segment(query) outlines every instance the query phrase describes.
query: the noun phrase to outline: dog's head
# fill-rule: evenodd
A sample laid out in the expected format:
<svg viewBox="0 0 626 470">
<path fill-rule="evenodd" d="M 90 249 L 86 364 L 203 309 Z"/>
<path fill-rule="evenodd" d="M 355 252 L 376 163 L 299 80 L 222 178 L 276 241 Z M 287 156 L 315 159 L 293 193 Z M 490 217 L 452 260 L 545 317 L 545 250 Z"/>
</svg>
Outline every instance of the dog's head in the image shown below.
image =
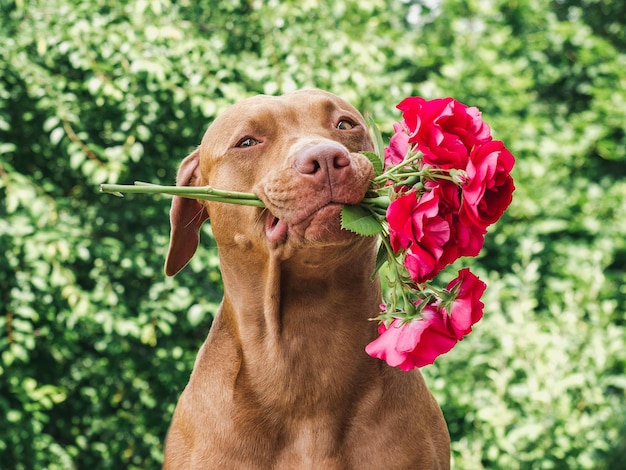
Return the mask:
<svg viewBox="0 0 626 470">
<path fill-rule="evenodd" d="M 340 209 L 345 204 L 356 204 L 364 197 L 373 176 L 373 168 L 368 159 L 358 152 L 372 150 L 373 146 L 363 117 L 355 108 L 335 95 L 319 90 L 304 90 L 276 97 L 262 95 L 247 99 L 226 110 L 209 127 L 198 149 L 183 161 L 178 171 L 177 185 L 203 186 L 210 185 L 218 189 L 255 193 L 266 205 L 265 209 L 174 197 L 170 214 L 172 231 L 165 270 L 168 275 L 174 275 L 191 259 L 198 245 L 200 227 L 210 216 L 214 235 L 220 248 L 232 247 L 241 251 L 265 252 L 269 250 L 280 251 L 282 258 L 290 257 L 302 247 L 336 246 L 343 247 L 355 242 L 359 237 L 340 228 Z"/>
</svg>

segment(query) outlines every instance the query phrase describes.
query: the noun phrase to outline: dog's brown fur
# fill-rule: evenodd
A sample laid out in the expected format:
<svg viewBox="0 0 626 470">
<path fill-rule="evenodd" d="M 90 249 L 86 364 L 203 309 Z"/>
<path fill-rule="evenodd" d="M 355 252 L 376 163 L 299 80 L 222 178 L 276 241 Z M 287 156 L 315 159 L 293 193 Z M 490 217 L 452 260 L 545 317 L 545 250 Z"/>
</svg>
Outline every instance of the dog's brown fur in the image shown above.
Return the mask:
<svg viewBox="0 0 626 470">
<path fill-rule="evenodd" d="M 197 248 L 199 227 L 209 216 L 219 251 L 225 296 L 207 339 L 198 354 L 191 378 L 179 401 L 167 439 L 164 469 L 446 469 L 450 462 L 449 435 L 441 412 L 418 370 L 407 374 L 365 354 L 364 347 L 377 336 L 377 324 L 368 319 L 376 315 L 381 297 L 380 282 L 370 280 L 375 264 L 376 240 L 340 229 L 340 206 L 360 202 L 374 173 L 370 162 L 359 151 L 373 149 L 363 118 L 356 109 L 332 94 L 309 89 L 277 97 L 259 96 L 245 100 L 228 109 L 209 127 L 199 148 L 182 162 L 177 179 L 178 185 L 210 185 L 223 189 L 257 193 L 268 209 L 175 198 L 171 206 L 172 234 L 165 272 L 172 276 L 188 262 Z"/>
</svg>

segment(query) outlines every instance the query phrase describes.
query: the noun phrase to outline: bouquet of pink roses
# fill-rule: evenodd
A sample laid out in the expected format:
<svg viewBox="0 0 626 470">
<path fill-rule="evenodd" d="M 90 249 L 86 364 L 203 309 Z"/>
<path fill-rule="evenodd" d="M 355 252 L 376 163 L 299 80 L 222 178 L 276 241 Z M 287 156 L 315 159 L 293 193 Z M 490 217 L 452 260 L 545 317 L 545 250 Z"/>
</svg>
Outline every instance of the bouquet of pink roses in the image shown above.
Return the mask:
<svg viewBox="0 0 626 470">
<path fill-rule="evenodd" d="M 405 370 L 430 364 L 440 355 L 447 352 L 472 329 L 472 325 L 483 317 L 483 303 L 479 300 L 487 286 L 466 268 L 459 271 L 458 276 L 443 289 L 434 287 L 431 282 L 443 268 L 464 256 L 476 256 L 482 248 L 487 227 L 497 221 L 511 202 L 514 185 L 510 173 L 514 164 L 514 158 L 501 141 L 493 140 L 488 125 L 483 122 L 477 108 L 466 106 L 451 98 L 428 100 L 418 97 L 408 97 L 397 106 L 403 113 L 403 122 L 396 124 L 389 145 L 376 155 L 368 155 L 374 164 L 376 175 L 371 192 L 361 206 L 346 206 L 342 214 L 344 226 L 359 233 L 382 233 L 382 241 L 379 256 L 379 265 L 388 264 L 389 299 L 381 306 L 379 337 L 367 346 L 367 353 Z"/>
<path fill-rule="evenodd" d="M 381 241 L 376 270 L 387 264 L 388 295 L 381 307 L 379 337 L 367 346 L 366 352 L 404 370 L 431 364 L 439 355 L 447 352 L 472 329 L 473 324 L 482 318 L 484 306 L 480 299 L 486 287 L 468 268 L 460 269 L 457 277 L 444 288 L 435 287 L 432 282 L 443 268 L 464 256 L 476 256 L 482 248 L 487 227 L 498 220 L 511 202 L 514 185 L 510 174 L 515 159 L 501 141 L 493 140 L 489 126 L 483 122 L 478 108 L 466 106 L 451 98 L 428 100 L 418 97 L 409 97 L 396 106 L 403 112 L 403 121 L 394 126 L 395 133 L 385 147 L 379 134 L 376 135 L 376 153 L 366 153 L 374 167 L 375 176 L 367 195 L 358 206 L 343 206 L 341 227 L 365 236 L 380 235 Z M 127 192 L 171 194 L 223 202 L 260 206 L 264 205 L 254 194 L 224 191 L 209 187 L 176 187 L 135 182 L 135 186 L 101 184 L 101 191 L 114 193 Z"/>
</svg>

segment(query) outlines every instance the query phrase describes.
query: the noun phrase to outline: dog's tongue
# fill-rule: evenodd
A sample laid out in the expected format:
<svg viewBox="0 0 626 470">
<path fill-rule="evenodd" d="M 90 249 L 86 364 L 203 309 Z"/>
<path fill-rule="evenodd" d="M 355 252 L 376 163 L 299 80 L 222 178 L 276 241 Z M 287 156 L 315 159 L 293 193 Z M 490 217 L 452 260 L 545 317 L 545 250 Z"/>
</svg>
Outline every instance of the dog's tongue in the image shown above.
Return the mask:
<svg viewBox="0 0 626 470">
<path fill-rule="evenodd" d="M 287 235 L 288 229 L 287 223 L 273 216 L 267 217 L 266 230 L 266 235 L 268 239 L 271 243 L 278 243 L 284 241 Z"/>
</svg>

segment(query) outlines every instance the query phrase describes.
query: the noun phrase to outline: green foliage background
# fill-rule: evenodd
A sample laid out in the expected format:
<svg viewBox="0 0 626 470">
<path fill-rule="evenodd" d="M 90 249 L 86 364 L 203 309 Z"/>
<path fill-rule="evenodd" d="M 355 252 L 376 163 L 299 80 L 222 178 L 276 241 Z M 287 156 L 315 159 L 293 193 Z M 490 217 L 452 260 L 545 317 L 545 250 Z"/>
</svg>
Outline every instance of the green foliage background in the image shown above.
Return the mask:
<svg viewBox="0 0 626 470">
<path fill-rule="evenodd" d="M 99 183 L 141 180 L 172 184 L 178 162 L 198 144 L 206 127 L 220 110 L 246 96 L 314 86 L 335 92 L 374 117 L 386 133 L 399 117 L 393 106 L 405 96 L 418 93 L 428 98 L 450 96 L 481 109 L 486 120 L 517 157 L 515 203 L 493 230 L 479 259 L 466 261 L 487 283 L 485 317 L 466 340 L 424 372 L 443 408 L 451 433 L 455 469 L 617 468 L 626 453 L 626 203 L 626 4 L 619 0 L 402 0 L 311 0 L 147 1 L 0 0 L 0 465 L 3 469 L 156 468 L 161 463 L 163 439 L 178 395 L 182 390 L 221 296 L 220 270 L 209 226 L 204 231 L 203 246 L 190 265 L 173 280 L 161 273 L 169 232 L 169 200 L 130 195 L 123 200 L 96 192 Z"/>
</svg>

